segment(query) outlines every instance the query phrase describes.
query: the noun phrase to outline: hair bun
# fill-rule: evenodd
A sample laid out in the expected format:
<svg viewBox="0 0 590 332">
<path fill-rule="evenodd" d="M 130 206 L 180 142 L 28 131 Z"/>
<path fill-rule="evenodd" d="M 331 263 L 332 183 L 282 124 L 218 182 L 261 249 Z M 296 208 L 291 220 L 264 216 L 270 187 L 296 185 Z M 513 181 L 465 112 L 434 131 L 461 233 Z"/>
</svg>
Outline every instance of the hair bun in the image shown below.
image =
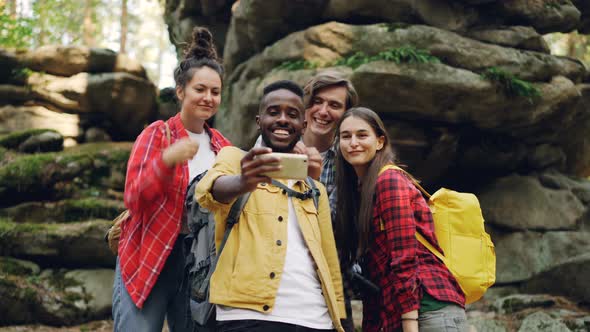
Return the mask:
<svg viewBox="0 0 590 332">
<path fill-rule="evenodd" d="M 192 34 L 192 39 L 191 43 L 189 47 L 185 52 L 185 60 L 192 57 L 197 58 L 208 58 L 214 60 L 218 60 L 215 46 L 213 42 L 213 37 L 211 33 L 207 28 L 203 27 L 194 27 Z"/>
</svg>

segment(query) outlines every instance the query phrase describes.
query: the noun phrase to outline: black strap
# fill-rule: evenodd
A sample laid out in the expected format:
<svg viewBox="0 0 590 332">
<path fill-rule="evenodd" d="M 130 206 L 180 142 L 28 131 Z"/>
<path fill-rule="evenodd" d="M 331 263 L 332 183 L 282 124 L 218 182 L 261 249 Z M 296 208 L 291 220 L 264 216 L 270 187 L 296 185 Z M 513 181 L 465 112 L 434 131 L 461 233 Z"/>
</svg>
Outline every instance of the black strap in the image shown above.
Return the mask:
<svg viewBox="0 0 590 332">
<path fill-rule="evenodd" d="M 316 210 L 318 210 L 319 204 L 319 200 L 320 192 L 316 185 L 314 180 L 310 177 L 308 176 L 306 179 L 306 181 L 310 187 L 314 194 L 312 196 Z"/>
<path fill-rule="evenodd" d="M 320 194 L 319 189 L 315 185 L 314 181 L 309 176 L 306 180 L 306 182 L 311 188 L 302 193 L 294 190 L 286 186 L 280 182 L 273 179 L 271 181 L 272 184 L 282 189 L 283 190 L 283 194 L 287 194 L 289 197 L 293 197 L 297 198 L 301 200 L 305 200 L 311 198 L 312 198 L 317 210 L 318 206 L 318 198 Z"/>
<path fill-rule="evenodd" d="M 238 223 L 241 212 L 250 196 L 251 192 L 248 192 L 238 197 L 230 209 L 226 222 L 226 227 L 225 232 L 217 254 L 219 258 L 223 249 L 226 243 L 232 228 L 237 223 Z"/>
</svg>

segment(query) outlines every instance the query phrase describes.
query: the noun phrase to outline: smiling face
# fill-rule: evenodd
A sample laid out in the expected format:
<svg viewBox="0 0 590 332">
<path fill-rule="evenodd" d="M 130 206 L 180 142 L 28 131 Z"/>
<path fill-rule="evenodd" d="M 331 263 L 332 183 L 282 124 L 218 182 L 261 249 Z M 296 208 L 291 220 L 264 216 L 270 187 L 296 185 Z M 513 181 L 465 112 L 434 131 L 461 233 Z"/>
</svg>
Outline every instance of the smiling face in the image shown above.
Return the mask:
<svg viewBox="0 0 590 332">
<path fill-rule="evenodd" d="M 374 130 L 367 121 L 355 116 L 349 116 L 342 121 L 339 131 L 339 143 L 341 152 L 343 157 L 355 170 L 359 178 L 363 177 L 371 162 L 374 158 L 377 152 L 383 148 L 385 140 L 384 136 L 377 136 Z"/>
<path fill-rule="evenodd" d="M 283 89 L 278 89 L 267 94 L 261 102 L 260 112 L 256 119 L 262 138 L 263 142 L 275 152 L 291 152 L 301 136 L 304 128 L 303 109 L 303 103 L 301 98 L 289 90 Z"/>
<path fill-rule="evenodd" d="M 310 131 L 313 136 L 324 136 L 332 138 L 339 120 L 342 116 L 346 109 L 347 89 L 345 86 L 337 85 L 332 86 L 328 86 L 319 90 L 311 99 L 308 108 L 306 109 L 305 116 L 307 127 L 306 131 Z"/>
<path fill-rule="evenodd" d="M 178 99 L 181 101 L 181 119 L 186 129 L 195 132 L 200 132 L 205 121 L 212 117 L 218 110 L 221 99 L 221 93 L 222 85 L 220 76 L 214 69 L 204 66 L 195 70 L 191 79 L 184 87 L 177 86 L 176 91 Z"/>
</svg>

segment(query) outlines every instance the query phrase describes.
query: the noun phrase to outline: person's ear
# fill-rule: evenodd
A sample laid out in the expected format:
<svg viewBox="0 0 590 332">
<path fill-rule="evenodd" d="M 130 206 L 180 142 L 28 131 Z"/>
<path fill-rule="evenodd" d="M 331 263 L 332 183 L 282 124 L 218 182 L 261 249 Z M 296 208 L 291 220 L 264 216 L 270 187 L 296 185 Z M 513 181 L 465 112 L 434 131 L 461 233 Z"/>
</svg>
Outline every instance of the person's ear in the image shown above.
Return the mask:
<svg viewBox="0 0 590 332">
<path fill-rule="evenodd" d="M 383 148 L 385 141 L 385 136 L 381 136 L 377 138 L 377 151 L 381 150 Z"/>
<path fill-rule="evenodd" d="M 256 122 L 258 131 L 261 132 L 260 121 L 260 115 L 256 115 Z"/>
<path fill-rule="evenodd" d="M 184 98 L 184 89 L 182 88 L 183 87 L 177 86 L 175 90 L 176 92 L 176 96 L 178 100 L 181 104 Z"/>
</svg>

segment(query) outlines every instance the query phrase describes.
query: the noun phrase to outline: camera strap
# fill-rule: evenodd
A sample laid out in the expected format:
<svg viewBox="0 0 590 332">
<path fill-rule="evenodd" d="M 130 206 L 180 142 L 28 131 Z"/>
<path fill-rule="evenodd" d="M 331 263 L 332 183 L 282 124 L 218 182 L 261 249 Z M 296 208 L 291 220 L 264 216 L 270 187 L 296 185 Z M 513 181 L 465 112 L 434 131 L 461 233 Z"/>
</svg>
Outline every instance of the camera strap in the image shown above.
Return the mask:
<svg viewBox="0 0 590 332">
<path fill-rule="evenodd" d="M 313 181 L 309 176 L 306 180 L 306 182 L 310 188 L 304 192 L 299 192 L 290 188 L 278 181 L 272 179 L 271 184 L 276 186 L 282 189 L 282 193 L 288 195 L 288 197 L 294 197 L 301 200 L 304 200 L 312 198 L 317 210 L 318 203 L 318 199 L 320 192 Z"/>
</svg>

